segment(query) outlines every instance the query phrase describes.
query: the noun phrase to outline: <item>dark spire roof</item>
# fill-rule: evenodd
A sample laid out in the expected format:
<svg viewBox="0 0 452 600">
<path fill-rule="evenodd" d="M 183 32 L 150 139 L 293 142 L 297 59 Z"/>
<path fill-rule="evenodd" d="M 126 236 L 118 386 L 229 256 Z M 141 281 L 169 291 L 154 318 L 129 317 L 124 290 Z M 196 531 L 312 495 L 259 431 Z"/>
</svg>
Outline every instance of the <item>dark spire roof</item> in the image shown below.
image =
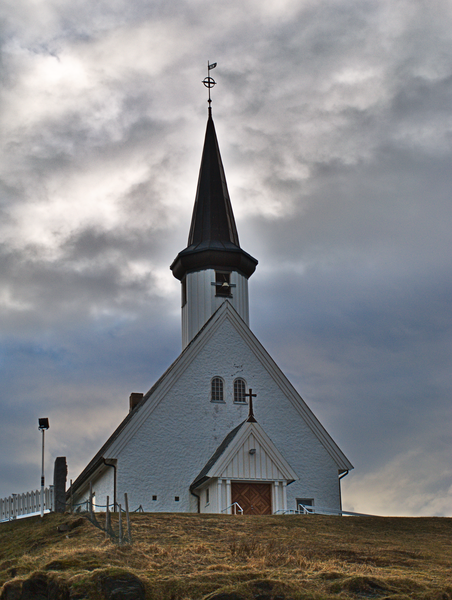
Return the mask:
<svg viewBox="0 0 452 600">
<path fill-rule="evenodd" d="M 248 277 L 253 273 L 258 261 L 252 257 L 240 248 L 237 230 L 231 204 L 213 120 L 209 108 L 209 113 L 196 195 L 187 248 L 180 252 L 170 267 L 175 277 L 181 280 L 188 271 L 193 271 L 209 268 L 226 269 L 230 268 L 239 271 Z"/>
<path fill-rule="evenodd" d="M 188 241 L 188 247 L 202 245 L 213 241 L 227 246 L 231 244 L 239 247 L 239 240 L 231 204 L 213 120 L 210 113 L 207 125 L 195 203 L 193 213 Z"/>
</svg>

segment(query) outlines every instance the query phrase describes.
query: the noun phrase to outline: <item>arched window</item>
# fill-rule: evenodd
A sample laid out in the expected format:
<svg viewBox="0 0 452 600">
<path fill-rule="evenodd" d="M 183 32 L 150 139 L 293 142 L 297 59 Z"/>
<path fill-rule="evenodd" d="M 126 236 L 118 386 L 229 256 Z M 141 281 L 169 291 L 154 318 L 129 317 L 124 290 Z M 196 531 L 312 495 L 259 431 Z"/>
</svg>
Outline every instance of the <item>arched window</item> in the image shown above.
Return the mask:
<svg viewBox="0 0 452 600">
<path fill-rule="evenodd" d="M 223 391 L 223 380 L 219 377 L 214 377 L 211 382 L 211 402 L 224 402 Z"/>
<path fill-rule="evenodd" d="M 240 378 L 234 380 L 234 402 L 242 403 L 246 403 L 246 384 L 244 380 Z"/>
</svg>

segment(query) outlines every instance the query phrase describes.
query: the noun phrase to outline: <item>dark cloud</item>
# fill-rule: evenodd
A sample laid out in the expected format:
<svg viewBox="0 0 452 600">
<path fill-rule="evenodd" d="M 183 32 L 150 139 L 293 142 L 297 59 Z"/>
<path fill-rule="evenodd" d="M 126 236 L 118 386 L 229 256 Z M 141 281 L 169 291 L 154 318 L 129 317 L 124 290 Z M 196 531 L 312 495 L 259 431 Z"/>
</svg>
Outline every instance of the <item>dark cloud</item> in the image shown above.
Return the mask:
<svg viewBox="0 0 452 600">
<path fill-rule="evenodd" d="M 0 463 L 0 496 L 34 487 L 39 476 L 37 417 L 50 416 L 49 456 L 67 455 L 73 478 L 126 412 L 129 392 L 147 390 L 179 353 L 179 289 L 167 266 L 186 243 L 204 133 L 206 96 L 201 85 L 208 59 L 215 62 L 214 117 L 243 249 L 260 259 L 250 284 L 251 326 L 357 468 L 344 481 L 344 505 L 365 512 L 450 515 L 450 406 L 451 295 L 450 188 L 451 9 L 448 3 L 372 2 L 223 2 L 119 2 L 41 4 L 35 7 L 18 2 L 5 8 L 2 42 L 0 201 L 0 364 L 3 450 L 21 439 L 20 449 Z"/>
</svg>

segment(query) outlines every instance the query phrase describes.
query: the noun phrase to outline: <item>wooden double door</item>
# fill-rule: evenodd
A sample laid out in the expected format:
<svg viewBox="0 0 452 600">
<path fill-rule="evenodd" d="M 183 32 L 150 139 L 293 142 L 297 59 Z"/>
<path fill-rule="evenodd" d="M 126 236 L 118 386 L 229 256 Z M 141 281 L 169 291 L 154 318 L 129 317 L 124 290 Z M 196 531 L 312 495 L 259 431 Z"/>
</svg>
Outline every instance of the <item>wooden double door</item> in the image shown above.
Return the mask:
<svg viewBox="0 0 452 600">
<path fill-rule="evenodd" d="M 266 483 L 232 482 L 231 487 L 232 503 L 237 502 L 243 510 L 243 514 L 248 515 L 272 515 L 272 483 Z"/>
</svg>

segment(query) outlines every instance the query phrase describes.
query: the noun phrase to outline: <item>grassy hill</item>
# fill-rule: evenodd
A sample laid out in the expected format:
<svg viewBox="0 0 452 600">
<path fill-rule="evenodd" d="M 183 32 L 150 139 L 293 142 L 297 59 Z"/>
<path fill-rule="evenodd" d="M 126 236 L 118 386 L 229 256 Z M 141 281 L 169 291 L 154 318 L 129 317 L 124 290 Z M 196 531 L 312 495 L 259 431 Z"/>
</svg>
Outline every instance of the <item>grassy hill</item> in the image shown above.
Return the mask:
<svg viewBox="0 0 452 600">
<path fill-rule="evenodd" d="M 254 517 L 178 514 L 133 514 L 132 519 L 132 544 L 117 545 L 85 517 L 49 514 L 42 519 L 36 517 L 0 524 L 0 600 L 215 600 L 321 600 L 367 598 L 399 600 L 417 599 L 452 600 L 452 518 L 353 518 L 318 516 L 286 516 Z"/>
</svg>

